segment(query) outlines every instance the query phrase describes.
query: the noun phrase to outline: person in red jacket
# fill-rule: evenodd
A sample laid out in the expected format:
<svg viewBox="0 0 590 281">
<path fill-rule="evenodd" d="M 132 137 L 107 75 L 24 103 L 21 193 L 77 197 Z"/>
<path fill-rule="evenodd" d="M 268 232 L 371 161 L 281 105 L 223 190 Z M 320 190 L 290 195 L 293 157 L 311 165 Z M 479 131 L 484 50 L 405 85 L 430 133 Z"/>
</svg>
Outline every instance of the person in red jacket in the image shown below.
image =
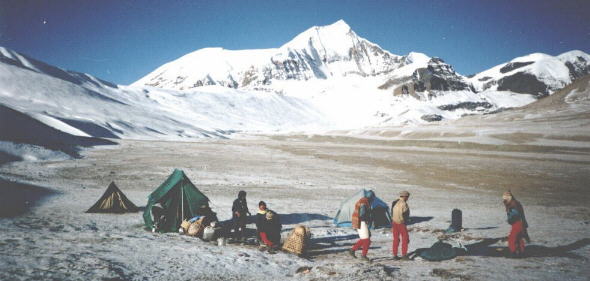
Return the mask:
<svg viewBox="0 0 590 281">
<path fill-rule="evenodd" d="M 528 224 L 525 215 L 524 210 L 520 202 L 516 200 L 510 191 L 508 191 L 503 194 L 503 201 L 507 214 L 507 221 L 511 226 L 511 230 L 508 237 L 508 241 L 510 254 L 511 257 L 522 257 L 525 251 L 525 240 L 529 241 L 528 232 L 527 233 Z"/>
<path fill-rule="evenodd" d="M 362 247 L 362 255 L 361 259 L 367 262 L 370 262 L 370 260 L 367 256 L 368 250 L 371 244 L 370 237 L 371 236 L 369 228 L 372 222 L 372 212 L 371 205 L 375 197 L 373 191 L 367 191 L 365 196 L 358 200 L 355 205 L 354 211 L 352 217 L 352 227 L 357 230 L 359 235 L 359 239 L 352 247 L 349 251 L 349 253 L 351 256 L 356 258 L 355 251 Z"/>
</svg>

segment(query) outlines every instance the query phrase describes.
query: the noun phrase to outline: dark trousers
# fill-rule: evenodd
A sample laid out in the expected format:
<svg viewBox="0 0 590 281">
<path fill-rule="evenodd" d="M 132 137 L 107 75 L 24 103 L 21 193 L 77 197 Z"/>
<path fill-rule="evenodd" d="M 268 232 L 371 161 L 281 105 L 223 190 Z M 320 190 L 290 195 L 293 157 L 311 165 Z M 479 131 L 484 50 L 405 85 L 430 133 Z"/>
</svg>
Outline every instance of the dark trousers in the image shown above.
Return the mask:
<svg viewBox="0 0 590 281">
<path fill-rule="evenodd" d="M 234 217 L 233 220 L 234 238 L 237 239 L 241 239 L 245 236 L 245 232 L 247 219 L 244 215 L 243 217 Z"/>
</svg>

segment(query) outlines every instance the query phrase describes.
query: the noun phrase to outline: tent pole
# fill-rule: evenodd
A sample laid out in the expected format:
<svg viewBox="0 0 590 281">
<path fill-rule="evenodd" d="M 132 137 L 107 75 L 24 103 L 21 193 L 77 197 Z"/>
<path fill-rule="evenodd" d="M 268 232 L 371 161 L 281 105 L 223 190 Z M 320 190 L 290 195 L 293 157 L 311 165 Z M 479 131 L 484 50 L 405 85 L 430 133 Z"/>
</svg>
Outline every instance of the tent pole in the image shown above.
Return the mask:
<svg viewBox="0 0 590 281">
<path fill-rule="evenodd" d="M 184 215 L 184 211 L 183 202 L 184 204 L 183 195 L 183 190 L 181 187 L 181 210 L 182 220 L 186 219 L 185 218 Z"/>
</svg>

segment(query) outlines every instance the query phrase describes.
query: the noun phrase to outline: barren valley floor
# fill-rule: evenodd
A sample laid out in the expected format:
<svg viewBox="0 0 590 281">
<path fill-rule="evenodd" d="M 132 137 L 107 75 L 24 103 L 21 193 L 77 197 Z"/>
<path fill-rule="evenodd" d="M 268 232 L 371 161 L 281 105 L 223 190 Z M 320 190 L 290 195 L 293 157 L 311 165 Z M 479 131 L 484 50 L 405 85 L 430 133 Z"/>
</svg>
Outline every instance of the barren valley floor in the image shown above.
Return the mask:
<svg viewBox="0 0 590 281">
<path fill-rule="evenodd" d="M 3 234 L 0 240 L 0 279 L 59 279 L 178 280 L 211 279 L 218 280 L 274 278 L 360 280 L 383 279 L 444 280 L 587 280 L 589 275 L 590 221 L 590 148 L 553 147 L 522 144 L 490 145 L 451 141 L 405 140 L 376 140 L 337 136 L 250 136 L 242 139 L 177 142 L 116 140 L 121 144 L 85 150 L 81 159 L 63 161 L 15 162 L 0 167 L 3 193 L 28 202 L 23 213 L 0 219 Z M 222 247 L 178 234 L 154 234 L 143 229 L 141 213 L 118 215 L 84 213 L 102 194 L 112 179 L 135 204 L 144 207 L 148 195 L 164 181 L 174 168 L 183 169 L 196 186 L 211 199 L 213 208 L 221 220 L 229 219 L 232 202 L 239 190 L 247 191 L 250 210 L 253 214 L 258 201 L 263 200 L 282 217 L 285 235 L 296 223 L 311 226 L 314 244 L 307 260 L 284 253 L 269 255 L 251 247 L 231 246 Z M 332 219 L 342 201 L 360 188 L 371 188 L 389 205 L 403 189 L 412 193 L 409 203 L 415 223 L 410 226 L 410 250 L 430 246 L 440 238 L 452 244 L 471 245 L 470 255 L 443 262 L 391 261 L 391 234 L 389 230 L 374 230 L 369 256 L 376 260 L 371 264 L 364 264 L 347 256 L 345 251 L 356 239 L 354 230 L 333 227 Z M 506 236 L 509 230 L 501 200 L 502 193 L 509 189 L 524 204 L 533 241 L 527 258 L 515 260 L 501 257 L 506 244 L 498 239 Z M 463 210 L 464 232 L 444 236 L 441 231 L 448 227 L 452 208 Z M 299 274 L 294 271 L 303 266 L 312 266 L 311 273 Z"/>
</svg>

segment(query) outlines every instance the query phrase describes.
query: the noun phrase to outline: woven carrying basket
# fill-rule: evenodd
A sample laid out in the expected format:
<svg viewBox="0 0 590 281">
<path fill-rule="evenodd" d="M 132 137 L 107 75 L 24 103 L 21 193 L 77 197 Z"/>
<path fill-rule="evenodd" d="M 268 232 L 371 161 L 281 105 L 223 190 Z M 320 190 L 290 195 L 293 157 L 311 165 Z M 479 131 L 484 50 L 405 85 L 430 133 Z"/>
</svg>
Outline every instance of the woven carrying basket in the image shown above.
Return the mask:
<svg viewBox="0 0 590 281">
<path fill-rule="evenodd" d="M 297 225 L 289 235 L 282 248 L 285 251 L 293 253 L 299 255 L 305 254 L 306 247 L 311 236 L 311 233 L 308 227 L 300 225 Z"/>
<path fill-rule="evenodd" d="M 181 224 L 181 227 L 184 233 L 187 233 L 188 231 L 189 225 L 190 227 L 190 222 L 186 220 L 183 220 Z"/>
<path fill-rule="evenodd" d="M 200 237 L 202 234 L 205 227 L 203 223 L 204 219 L 205 218 L 202 218 L 192 223 L 188 228 L 187 234 L 190 236 L 195 236 Z"/>
</svg>

